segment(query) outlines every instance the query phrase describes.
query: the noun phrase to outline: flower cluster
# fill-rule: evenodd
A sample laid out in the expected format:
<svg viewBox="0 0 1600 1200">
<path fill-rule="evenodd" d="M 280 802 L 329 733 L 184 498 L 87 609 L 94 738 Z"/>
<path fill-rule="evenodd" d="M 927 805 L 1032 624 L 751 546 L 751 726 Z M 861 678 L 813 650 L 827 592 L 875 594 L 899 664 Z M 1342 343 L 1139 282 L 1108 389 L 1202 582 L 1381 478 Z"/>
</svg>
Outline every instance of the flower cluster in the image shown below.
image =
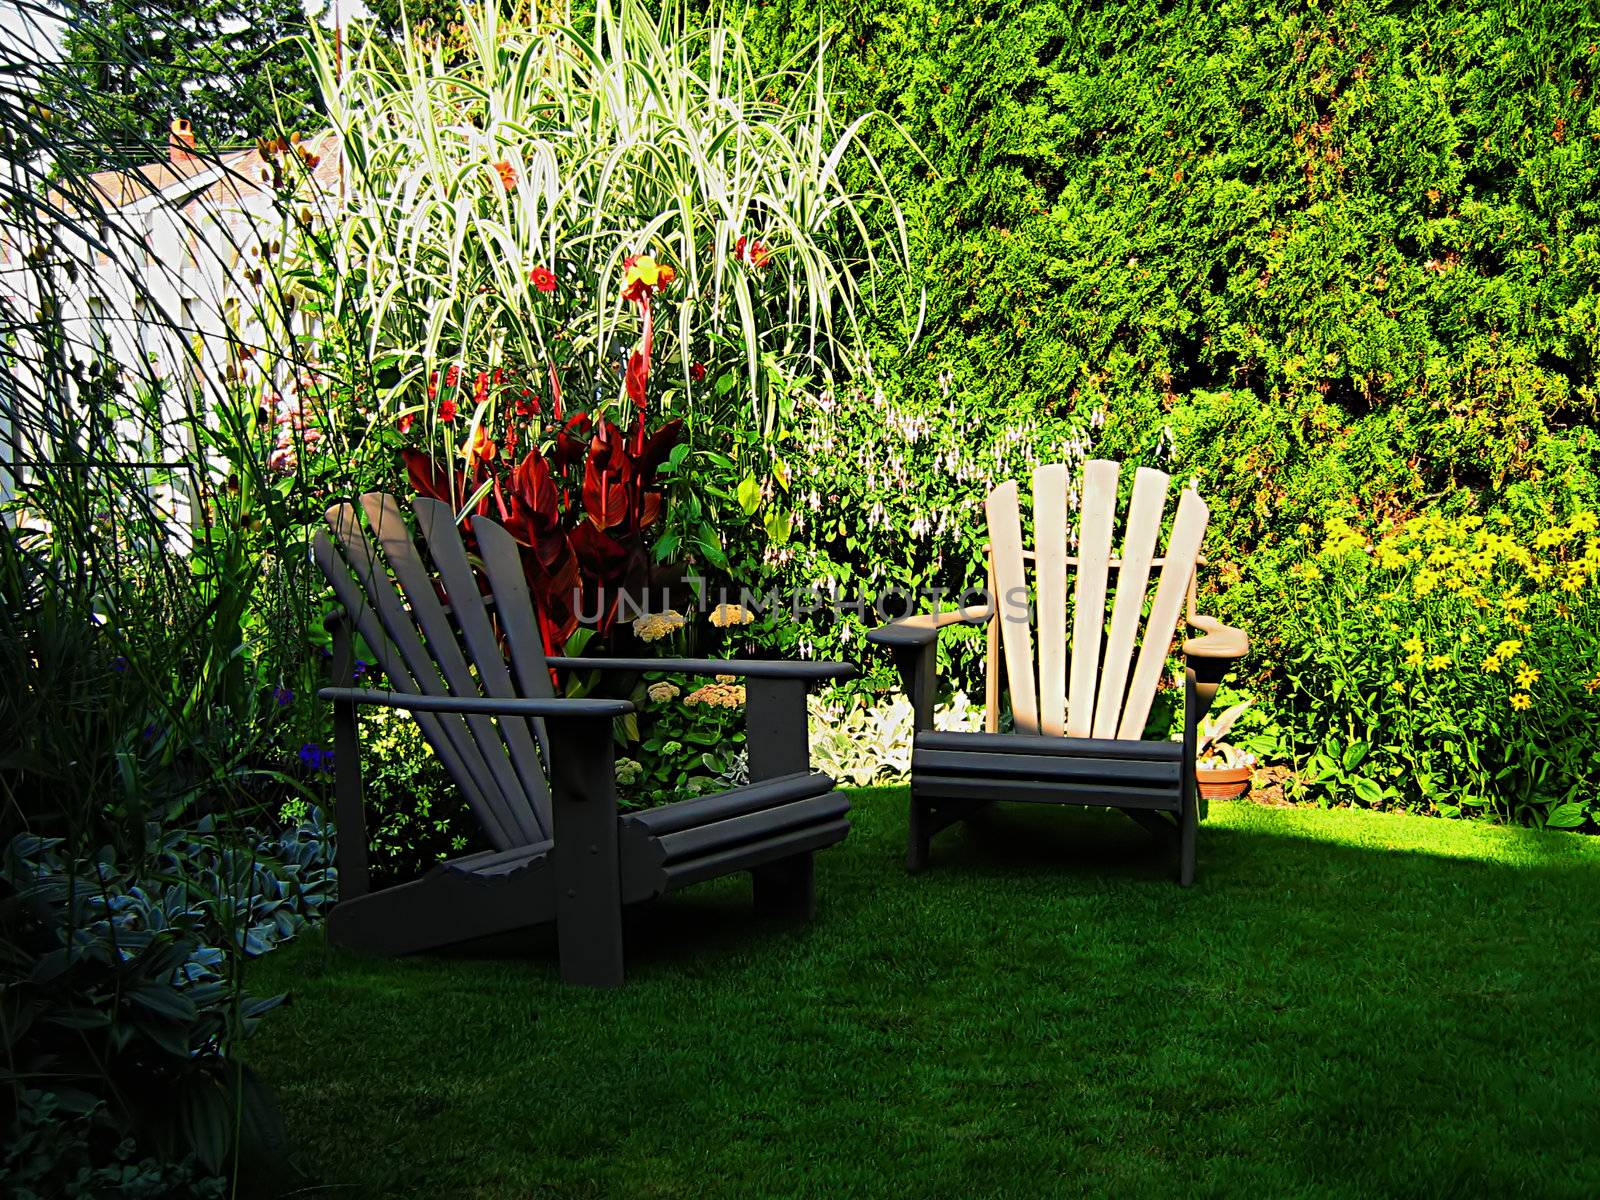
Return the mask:
<svg viewBox="0 0 1600 1200">
<path fill-rule="evenodd" d="M 299 452 L 301 448 L 314 448 L 323 438 L 322 431 L 309 422 L 303 402 L 303 391 L 297 387 L 289 398 L 274 390 L 263 395 L 264 407 L 269 414 L 276 431 L 273 448 L 267 455 L 267 465 L 270 470 L 285 474 L 294 472 L 299 464 Z"/>
<path fill-rule="evenodd" d="M 742 707 L 746 701 L 746 690 L 744 686 L 722 680 L 733 680 L 733 676 L 717 676 L 717 682 L 704 685 L 684 697 L 683 703 L 690 706 L 705 705 L 732 709 Z"/>
<path fill-rule="evenodd" d="M 754 613 L 738 604 L 730 603 L 721 603 L 714 608 L 708 618 L 711 624 L 718 628 L 727 628 L 750 625 L 754 620 Z"/>
<path fill-rule="evenodd" d="M 646 614 L 636 619 L 632 624 L 633 631 L 640 640 L 646 642 L 657 641 L 675 634 L 685 626 L 685 616 L 673 609 L 665 612 Z"/>
</svg>

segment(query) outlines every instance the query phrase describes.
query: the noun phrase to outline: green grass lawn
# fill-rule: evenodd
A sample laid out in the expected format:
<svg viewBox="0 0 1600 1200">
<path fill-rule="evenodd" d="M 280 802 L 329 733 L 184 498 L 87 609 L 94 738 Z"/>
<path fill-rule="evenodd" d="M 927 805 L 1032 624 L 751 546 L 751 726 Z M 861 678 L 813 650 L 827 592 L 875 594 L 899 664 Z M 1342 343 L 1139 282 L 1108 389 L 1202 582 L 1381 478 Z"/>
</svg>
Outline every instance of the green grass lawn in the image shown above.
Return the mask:
<svg viewBox="0 0 1600 1200">
<path fill-rule="evenodd" d="M 295 993 L 249 1044 L 249 1056 L 282 1098 L 293 1152 L 288 1186 L 301 1195 L 470 1197 L 1491 1196 L 1600 1196 L 1600 840 L 1394 815 L 1219 805 L 1201 831 L 1199 884 L 1185 892 L 1143 832 L 1114 813 L 1014 808 L 936 841 L 934 867 L 914 878 L 902 872 L 904 791 L 858 792 L 851 838 L 818 858 L 819 917 L 806 927 L 755 917 L 746 877 L 696 888 L 629 915 L 629 985 L 611 993 L 561 987 L 547 934 L 445 958 L 383 961 L 337 952 L 310 936 L 256 965 L 250 988 Z"/>
</svg>

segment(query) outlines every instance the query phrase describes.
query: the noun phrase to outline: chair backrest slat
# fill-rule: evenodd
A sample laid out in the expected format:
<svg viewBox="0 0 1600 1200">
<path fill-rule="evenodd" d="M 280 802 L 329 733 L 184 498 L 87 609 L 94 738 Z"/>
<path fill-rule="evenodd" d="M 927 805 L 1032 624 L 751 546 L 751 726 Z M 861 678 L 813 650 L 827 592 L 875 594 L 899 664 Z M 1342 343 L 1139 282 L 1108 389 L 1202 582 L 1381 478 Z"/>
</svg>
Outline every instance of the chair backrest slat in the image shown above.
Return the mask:
<svg viewBox="0 0 1600 1200">
<path fill-rule="evenodd" d="M 1058 735 L 1066 732 L 1067 576 L 1070 471 L 1065 464 L 1040 465 L 1033 473 L 1035 535 L 1035 574 L 1038 634 L 1038 658 L 1039 728 L 1042 733 Z"/>
<path fill-rule="evenodd" d="M 408 694 L 445 694 L 437 679 L 437 672 L 424 652 L 423 680 L 433 675 L 432 683 L 419 683 L 408 660 L 397 647 L 406 645 L 404 636 L 394 639 L 378 615 L 385 607 L 384 591 L 394 595 L 395 605 L 402 608 L 385 573 L 354 569 L 363 586 L 351 579 L 352 564 L 336 549 L 327 534 L 320 531 L 313 540 L 313 554 L 356 630 L 367 643 L 392 690 Z M 459 715 L 415 713 L 420 730 L 457 783 L 492 844 L 499 850 L 518 844 L 514 828 L 503 819 L 499 805 L 488 798 L 495 790 L 494 780 Z M 329 510 L 329 523 L 338 529 L 336 509 L 342 507 L 352 520 L 355 511 L 346 504 Z M 350 554 L 348 542 L 345 549 L 350 558 L 359 559 L 359 554 Z M 413 629 L 409 639 L 421 646 Z M 363 537 L 360 543 L 371 558 Z M 382 584 L 367 583 L 381 578 Z"/>
<path fill-rule="evenodd" d="M 521 695 L 534 698 L 549 698 L 555 695 L 541 632 L 516 541 L 505 528 L 485 516 L 473 519 L 473 532 L 479 545 L 484 567 L 495 596 L 500 626 L 507 640 Z M 534 719 L 532 725 L 544 759 L 548 763 L 549 749 L 545 722 Z"/>
<path fill-rule="evenodd" d="M 1210 513 L 1197 493 L 1186 489 L 1180 498 L 1161 574 L 1146 625 L 1146 632 L 1134 670 L 1118 731 L 1120 738 L 1137 739 L 1142 735 L 1183 605 L 1189 591 Z"/>
<path fill-rule="evenodd" d="M 1110 460 L 1091 460 L 1084 465 L 1076 554 L 1070 554 L 1070 474 L 1066 465 L 1042 465 L 1033 471 L 1035 546 L 1024 547 L 1017 483 L 1010 480 L 995 487 L 986 498 L 992 583 L 998 615 L 995 623 L 1017 732 L 1135 740 L 1142 736 L 1185 600 L 1190 598 L 1209 512 L 1196 492 L 1181 494 L 1164 555 L 1157 554 L 1170 479 L 1162 472 L 1140 467 L 1135 476 L 1119 558 L 1113 558 L 1117 527 L 1120 465 Z M 1066 611 L 1066 576 L 1070 566 L 1074 574 L 1070 631 Z M 1147 618 L 1145 604 L 1152 569 L 1161 566 Z M 1038 613 L 1037 677 L 1035 673 L 1033 613 Z M 1118 571 L 1114 599 L 1110 598 L 1112 570 Z"/>
<path fill-rule="evenodd" d="M 1039 725 L 1031 630 L 1031 606 L 1022 554 L 1022 537 L 1017 484 L 1008 480 L 994 489 L 987 498 L 986 509 L 997 593 L 995 601 L 1002 630 L 1002 641 L 1014 722 L 1018 733 L 1039 733 Z"/>
<path fill-rule="evenodd" d="M 1092 729 L 1106 609 L 1107 578 L 1117 501 L 1119 465 L 1112 461 L 1094 460 L 1086 464 L 1082 492 L 1081 523 L 1074 594 L 1071 671 L 1068 695 L 1066 732 L 1069 736 L 1088 737 Z"/>
<path fill-rule="evenodd" d="M 480 694 L 449 619 L 441 604 L 397 501 L 383 493 L 364 493 L 361 505 L 429 650 L 451 694 L 465 698 Z M 485 787 L 486 798 L 500 809 L 503 822 L 526 839 L 524 845 L 543 840 L 532 808 L 502 748 L 501 737 L 492 718 L 479 714 L 465 716 L 465 723 L 491 775 L 493 788 Z"/>
<path fill-rule="evenodd" d="M 511 699 L 517 695 L 492 628 L 451 507 L 437 500 L 421 497 L 412 505 L 449 599 L 456 624 L 478 670 L 478 678 L 485 696 Z M 526 832 L 532 841 L 550 836 L 550 799 L 543 771 L 528 722 L 521 718 L 502 718 L 496 723 L 525 798 L 532 804 L 534 823 Z"/>
<path fill-rule="evenodd" d="M 1142 467 L 1137 470 L 1128 511 L 1114 604 L 1091 735 L 1097 738 L 1116 738 L 1143 610 L 1144 600 L 1160 529 L 1170 479 L 1164 472 Z"/>
</svg>

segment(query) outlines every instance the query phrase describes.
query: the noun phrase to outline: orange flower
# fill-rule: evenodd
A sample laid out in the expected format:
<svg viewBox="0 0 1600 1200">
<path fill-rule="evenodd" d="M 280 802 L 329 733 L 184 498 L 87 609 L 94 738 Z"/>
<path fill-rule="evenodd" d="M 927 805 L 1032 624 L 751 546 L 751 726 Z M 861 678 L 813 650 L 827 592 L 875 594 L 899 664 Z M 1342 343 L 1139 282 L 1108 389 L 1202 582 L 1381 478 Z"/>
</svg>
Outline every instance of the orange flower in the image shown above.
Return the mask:
<svg viewBox="0 0 1600 1200">
<path fill-rule="evenodd" d="M 500 161 L 493 164 L 504 189 L 509 192 L 515 189 L 517 181 L 515 169 L 508 161 Z"/>
<path fill-rule="evenodd" d="M 553 272 L 543 266 L 533 267 L 529 274 L 530 281 L 537 290 L 542 293 L 549 293 L 555 291 L 557 286 L 557 278 Z"/>
<path fill-rule="evenodd" d="M 475 433 L 468 456 L 469 464 L 474 461 L 490 462 L 497 456 L 497 448 L 485 429 L 480 426 Z"/>
<path fill-rule="evenodd" d="M 669 265 L 657 262 L 651 255 L 628 256 L 624 261 L 624 284 L 622 295 L 624 299 L 633 302 L 648 300 L 651 295 L 671 284 L 676 278 L 675 270 Z"/>
</svg>

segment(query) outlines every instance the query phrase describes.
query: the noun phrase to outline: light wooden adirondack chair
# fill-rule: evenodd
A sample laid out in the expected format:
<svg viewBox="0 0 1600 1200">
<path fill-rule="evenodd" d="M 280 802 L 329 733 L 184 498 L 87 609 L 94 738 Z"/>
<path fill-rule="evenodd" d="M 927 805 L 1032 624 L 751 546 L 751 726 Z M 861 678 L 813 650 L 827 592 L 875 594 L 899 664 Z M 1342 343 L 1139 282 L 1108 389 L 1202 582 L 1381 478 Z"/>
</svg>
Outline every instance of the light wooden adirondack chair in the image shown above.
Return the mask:
<svg viewBox="0 0 1600 1200">
<path fill-rule="evenodd" d="M 424 498 L 412 506 L 449 604 L 443 603 L 396 500 L 373 492 L 360 501 L 377 546 L 369 540 L 352 503 L 334 504 L 313 551 L 340 604 L 330 616 L 336 685 L 319 693 L 334 704 L 336 793 L 341 899 L 329 916 L 330 937 L 340 944 L 402 954 L 554 920 L 564 980 L 591 985 L 620 985 L 623 975 L 622 906 L 721 875 L 750 870 L 761 910 L 810 916 L 814 908 L 813 853 L 846 837 L 848 803 L 829 777 L 810 771 L 804 694 L 811 681 L 854 676 L 852 664 L 715 660 L 546 658 L 516 544 L 508 531 L 487 518 L 473 518 L 472 531 L 491 592 L 484 596 L 449 506 Z M 634 710 L 626 700 L 556 698 L 550 668 L 747 676 L 748 786 L 619 816 L 615 795 L 613 719 Z M 409 711 L 470 805 L 494 849 L 443 863 L 420 881 L 370 891 L 356 706 L 379 705 Z M 365 641 L 392 690 L 354 687 L 353 631 Z"/>
<path fill-rule="evenodd" d="M 1114 807 L 1164 836 L 1176 833 L 1181 885 L 1193 883 L 1198 815 L 1194 771 L 1197 729 L 1225 672 L 1249 649 L 1246 633 L 1194 612 L 1193 587 L 1209 512 L 1195 491 L 1183 491 L 1163 556 L 1156 555 L 1169 483 L 1168 475 L 1143 467 L 1136 472 L 1120 556 L 1113 557 L 1120 467 L 1115 461 L 1093 460 L 1085 464 L 1076 556 L 1068 554 L 1070 472 L 1065 465 L 1040 466 L 1033 474 L 1035 549 L 1025 550 L 1016 482 L 992 489 L 986 500 L 991 575 L 988 604 L 944 613 L 909 616 L 870 633 L 869 640 L 893 650 L 915 712 L 908 869 L 926 866 L 932 834 L 998 800 Z M 932 730 L 938 630 L 959 623 L 988 625 L 987 731 L 983 733 L 943 733 Z M 1203 635 L 1183 642 L 1186 673 L 1184 732 L 1182 742 L 1141 739 L 1186 597 L 1188 623 Z M 1002 658 L 1016 732 L 998 733 Z M 1147 610 L 1145 600 L 1152 570 L 1160 574 Z M 1067 618 L 1069 569 L 1072 574 L 1070 642 Z M 1111 572 L 1117 572 L 1114 600 L 1107 611 Z"/>
</svg>

